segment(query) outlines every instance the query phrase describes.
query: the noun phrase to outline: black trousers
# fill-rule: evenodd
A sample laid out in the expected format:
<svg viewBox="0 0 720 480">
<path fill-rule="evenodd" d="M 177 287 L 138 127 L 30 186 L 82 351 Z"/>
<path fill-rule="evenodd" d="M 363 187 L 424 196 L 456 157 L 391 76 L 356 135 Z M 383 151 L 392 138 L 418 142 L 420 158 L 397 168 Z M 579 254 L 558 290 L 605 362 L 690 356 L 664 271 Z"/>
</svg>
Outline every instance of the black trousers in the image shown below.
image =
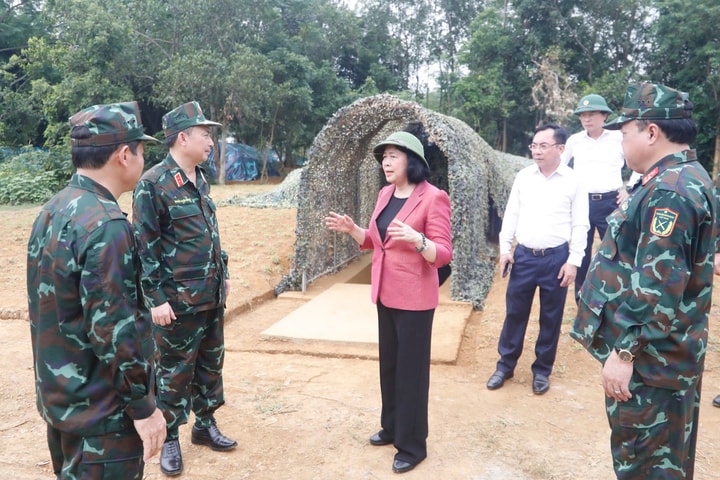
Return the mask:
<svg viewBox="0 0 720 480">
<path fill-rule="evenodd" d="M 617 208 L 617 192 L 614 191 L 601 194 L 589 194 L 589 219 L 590 227 L 587 234 L 587 241 L 584 256 L 582 260 L 581 265 L 578 269 L 575 281 L 575 300 L 578 301 L 579 297 L 579 292 L 586 277 L 593 254 L 593 242 L 596 230 L 601 240 L 603 238 L 608 227 L 606 218 Z"/>
<path fill-rule="evenodd" d="M 540 310 L 539 315 L 540 330 L 535 345 L 536 358 L 531 367 L 533 374 L 550 375 L 552 371 L 561 330 L 563 313 L 567 291 L 567 287 L 561 287 L 557 277 L 568 256 L 568 244 L 551 249 L 534 250 L 518 245 L 514 254 L 514 262 L 506 293 L 506 316 L 498 344 L 498 351 L 500 358 L 497 363 L 497 369 L 505 373 L 513 372 L 522 353 L 524 341 L 535 292 L 539 289 Z"/>
<path fill-rule="evenodd" d="M 427 455 L 429 375 L 430 368 L 432 325 L 435 309 L 420 311 L 412 311 L 389 308 L 377 301 L 378 321 L 380 382 L 382 402 L 381 425 L 388 437 L 394 439 L 394 445 L 398 451 L 394 458 L 412 463 L 417 463 L 424 459 Z"/>
</svg>

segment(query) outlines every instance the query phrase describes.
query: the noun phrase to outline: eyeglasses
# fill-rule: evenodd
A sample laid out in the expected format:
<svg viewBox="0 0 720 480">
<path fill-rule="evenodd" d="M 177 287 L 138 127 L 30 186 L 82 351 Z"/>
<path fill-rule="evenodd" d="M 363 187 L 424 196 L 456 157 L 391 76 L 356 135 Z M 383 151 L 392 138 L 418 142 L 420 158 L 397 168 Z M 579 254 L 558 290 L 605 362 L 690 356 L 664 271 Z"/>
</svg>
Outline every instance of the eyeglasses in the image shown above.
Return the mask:
<svg viewBox="0 0 720 480">
<path fill-rule="evenodd" d="M 558 145 L 557 143 L 555 144 L 549 144 L 545 143 L 537 144 L 533 143 L 527 146 L 532 151 L 537 149 L 541 151 L 545 151 L 549 149 L 550 147 Z"/>
</svg>

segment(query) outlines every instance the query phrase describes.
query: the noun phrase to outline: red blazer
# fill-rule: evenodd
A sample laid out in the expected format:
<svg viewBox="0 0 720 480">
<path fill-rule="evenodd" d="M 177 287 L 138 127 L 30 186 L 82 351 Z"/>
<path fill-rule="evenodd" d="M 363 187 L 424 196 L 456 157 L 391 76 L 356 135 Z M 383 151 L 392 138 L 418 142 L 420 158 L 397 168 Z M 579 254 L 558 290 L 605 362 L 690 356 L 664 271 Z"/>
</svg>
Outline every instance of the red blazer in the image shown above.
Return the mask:
<svg viewBox="0 0 720 480">
<path fill-rule="evenodd" d="M 371 281 L 371 300 L 376 304 L 379 298 L 384 305 L 391 308 L 416 311 L 436 308 L 439 300 L 439 292 L 437 268 L 448 264 L 452 258 L 451 226 L 450 221 L 451 210 L 449 197 L 445 191 L 439 189 L 425 181 L 418 184 L 399 212 L 396 218 L 422 233 L 435 243 L 437 254 L 435 263 L 428 263 L 420 253 L 416 252 L 414 244 L 408 242 L 393 240 L 388 235 L 383 243 L 376 223 L 377 217 L 388 204 L 395 190 L 394 184 L 384 187 L 379 193 L 377 203 L 370 220 L 369 228 L 365 230 L 365 239 L 360 249 L 373 249 Z"/>
</svg>

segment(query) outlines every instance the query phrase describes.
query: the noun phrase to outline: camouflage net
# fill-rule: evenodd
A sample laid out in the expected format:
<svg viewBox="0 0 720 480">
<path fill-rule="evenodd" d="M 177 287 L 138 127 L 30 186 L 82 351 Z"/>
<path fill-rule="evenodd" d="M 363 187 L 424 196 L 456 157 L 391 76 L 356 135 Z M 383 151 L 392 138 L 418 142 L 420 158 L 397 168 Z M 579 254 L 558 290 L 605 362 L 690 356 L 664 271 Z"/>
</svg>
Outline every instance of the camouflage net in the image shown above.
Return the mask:
<svg viewBox="0 0 720 480">
<path fill-rule="evenodd" d="M 317 136 L 308 154 L 309 162 L 302 170 L 298 192 L 298 206 L 294 266 L 275 289 L 277 294 L 287 290 L 299 290 L 321 276 L 336 272 L 361 253 L 356 242 L 348 235 L 329 231 L 324 224 L 324 218 L 330 210 L 350 215 L 359 226 L 367 227 L 380 189 L 384 184 L 382 172 L 371 152 L 372 147 L 394 132 L 407 129 L 420 137 L 432 172 L 430 182 L 448 192 L 451 198 L 454 257 L 452 262 L 451 295 L 454 300 L 471 302 L 475 308 L 481 308 L 491 285 L 497 256 L 497 235 L 501 223 L 499 217 L 504 210 L 515 173 L 528 160 L 498 153 L 462 121 L 425 109 L 418 104 L 385 94 L 361 99 L 339 110 Z"/>
</svg>

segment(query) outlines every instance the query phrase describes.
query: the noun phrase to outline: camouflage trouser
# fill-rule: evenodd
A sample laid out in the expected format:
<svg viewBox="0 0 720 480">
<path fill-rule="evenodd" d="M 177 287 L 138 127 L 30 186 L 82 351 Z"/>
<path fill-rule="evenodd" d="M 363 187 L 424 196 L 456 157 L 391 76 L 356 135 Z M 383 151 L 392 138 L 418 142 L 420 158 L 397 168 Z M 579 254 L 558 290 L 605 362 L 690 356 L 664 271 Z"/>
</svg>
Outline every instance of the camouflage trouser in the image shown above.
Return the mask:
<svg viewBox="0 0 720 480">
<path fill-rule="evenodd" d="M 178 439 L 178 426 L 187 423 L 191 409 L 196 417 L 195 425 L 206 429 L 213 421 L 213 412 L 224 403 L 223 386 L 221 374 L 224 360 L 224 309 L 220 308 L 187 315 L 180 315 L 167 327 L 153 325 L 157 349 L 156 354 L 157 396 L 158 406 L 163 412 L 167 422 L 168 439 Z"/>
<path fill-rule="evenodd" d="M 79 480 L 83 479 L 108 480 L 142 479 L 144 467 L 142 441 L 135 430 L 110 433 L 97 436 L 85 437 L 60 431 L 48 425 L 47 430 L 47 439 L 52 461 L 53 470 L 58 480 Z"/>
<path fill-rule="evenodd" d="M 633 396 L 628 402 L 618 402 L 611 398 L 606 398 L 606 408 L 611 430 L 611 448 L 615 472 L 619 480 L 647 480 L 692 479 L 694 474 L 695 446 L 697 438 L 700 395 L 700 382 L 694 387 L 680 391 L 651 387 L 643 384 L 637 375 L 633 374 L 630 384 L 630 391 Z"/>
</svg>

